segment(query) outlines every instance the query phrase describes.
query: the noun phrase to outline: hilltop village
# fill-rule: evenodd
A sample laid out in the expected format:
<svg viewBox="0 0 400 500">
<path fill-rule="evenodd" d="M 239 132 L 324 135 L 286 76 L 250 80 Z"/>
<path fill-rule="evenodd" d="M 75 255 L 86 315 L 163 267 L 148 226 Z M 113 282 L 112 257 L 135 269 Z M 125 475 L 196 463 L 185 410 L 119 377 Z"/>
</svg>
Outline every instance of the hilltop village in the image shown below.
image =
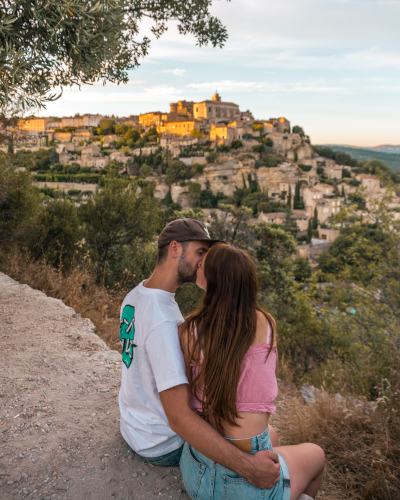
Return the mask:
<svg viewBox="0 0 400 500">
<path fill-rule="evenodd" d="M 53 186 L 76 195 L 81 203 L 101 181 L 102 175 L 112 167 L 122 176 L 143 178 L 154 183 L 154 196 L 165 207 L 171 206 L 177 210 L 200 209 L 208 216 L 223 202 L 250 207 L 253 211 L 253 220 L 287 225 L 289 211 L 291 223 L 297 226 L 297 240 L 314 244 L 334 241 L 340 232 L 330 226 L 331 218 L 339 213 L 343 204 L 350 200 L 356 200 L 361 189 L 367 201 L 366 209 L 387 194 L 377 176 L 365 173 L 351 157 L 342 153 L 333 155 L 331 150 L 312 146 L 309 138 L 300 126 L 293 126 L 286 117 L 255 119 L 250 111 L 241 111 L 237 104 L 223 101 L 219 94 L 215 93 L 210 100 L 171 103 L 169 112 L 156 111 L 127 117 L 109 117 L 89 114 L 58 118 L 32 118 L 20 120 L 13 131 L 13 147 L 16 151 L 35 151 L 39 166 L 30 168 L 41 188 Z M 40 167 L 40 151 L 51 151 L 48 167 Z M 391 207 L 398 214 L 400 199 L 394 196 Z M 360 205 L 360 217 L 369 217 L 362 209 Z"/>
</svg>

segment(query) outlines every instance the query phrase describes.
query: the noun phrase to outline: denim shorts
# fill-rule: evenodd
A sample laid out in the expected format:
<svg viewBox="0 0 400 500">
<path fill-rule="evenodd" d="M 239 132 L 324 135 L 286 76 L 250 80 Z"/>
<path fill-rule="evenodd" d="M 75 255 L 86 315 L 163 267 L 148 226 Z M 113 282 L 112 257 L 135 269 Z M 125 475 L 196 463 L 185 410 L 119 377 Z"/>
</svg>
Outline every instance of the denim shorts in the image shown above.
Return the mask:
<svg viewBox="0 0 400 500">
<path fill-rule="evenodd" d="M 180 462 L 181 473 L 186 490 L 192 500 L 290 500 L 290 487 L 289 472 L 283 457 L 279 455 L 280 467 L 280 475 L 279 482 L 271 489 L 260 489 L 251 484 L 242 476 L 209 459 L 185 442 Z M 258 451 L 269 450 L 273 451 L 268 428 L 261 434 L 251 438 L 252 449 L 251 454 Z"/>
<path fill-rule="evenodd" d="M 144 457 L 138 454 L 132 449 L 133 453 L 149 464 L 159 467 L 175 467 L 179 466 L 180 460 L 182 454 L 183 448 L 183 444 L 181 447 L 173 451 L 161 456 L 155 457 Z"/>
</svg>

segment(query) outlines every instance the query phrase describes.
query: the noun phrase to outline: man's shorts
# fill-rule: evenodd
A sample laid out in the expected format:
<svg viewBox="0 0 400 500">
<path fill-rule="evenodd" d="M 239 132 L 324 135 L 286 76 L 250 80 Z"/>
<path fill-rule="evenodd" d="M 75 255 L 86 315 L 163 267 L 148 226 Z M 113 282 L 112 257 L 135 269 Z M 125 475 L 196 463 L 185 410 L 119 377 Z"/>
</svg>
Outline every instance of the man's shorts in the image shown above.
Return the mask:
<svg viewBox="0 0 400 500">
<path fill-rule="evenodd" d="M 159 467 L 178 467 L 182 453 L 183 449 L 183 444 L 181 447 L 173 451 L 161 456 L 157 457 L 144 457 L 138 454 L 132 450 L 135 455 L 139 456 L 143 460 L 149 464 Z"/>
</svg>

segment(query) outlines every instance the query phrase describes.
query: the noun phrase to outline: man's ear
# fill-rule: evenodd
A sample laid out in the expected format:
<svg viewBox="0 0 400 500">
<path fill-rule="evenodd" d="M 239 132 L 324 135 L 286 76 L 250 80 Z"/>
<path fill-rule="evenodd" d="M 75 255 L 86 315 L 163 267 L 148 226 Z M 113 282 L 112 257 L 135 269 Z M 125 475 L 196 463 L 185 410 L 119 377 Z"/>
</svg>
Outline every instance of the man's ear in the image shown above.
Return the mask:
<svg viewBox="0 0 400 500">
<path fill-rule="evenodd" d="M 177 242 L 175 241 L 173 241 L 170 243 L 169 250 L 171 254 L 174 258 L 178 258 L 179 256 L 179 246 Z"/>
</svg>

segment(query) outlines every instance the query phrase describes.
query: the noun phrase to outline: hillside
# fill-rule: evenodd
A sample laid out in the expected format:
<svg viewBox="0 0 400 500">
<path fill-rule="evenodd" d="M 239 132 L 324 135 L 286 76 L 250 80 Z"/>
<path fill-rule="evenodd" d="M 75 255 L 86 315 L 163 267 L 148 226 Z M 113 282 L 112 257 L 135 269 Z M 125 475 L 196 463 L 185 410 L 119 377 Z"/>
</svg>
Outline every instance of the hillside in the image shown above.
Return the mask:
<svg viewBox="0 0 400 500">
<path fill-rule="evenodd" d="M 363 149 L 352 147 L 343 146 L 337 145 L 323 145 L 329 147 L 334 151 L 340 151 L 348 154 L 354 158 L 360 161 L 370 160 L 375 159 L 380 161 L 384 163 L 394 172 L 400 172 L 400 153 L 392 153 L 382 152 L 376 149 Z"/>
</svg>

